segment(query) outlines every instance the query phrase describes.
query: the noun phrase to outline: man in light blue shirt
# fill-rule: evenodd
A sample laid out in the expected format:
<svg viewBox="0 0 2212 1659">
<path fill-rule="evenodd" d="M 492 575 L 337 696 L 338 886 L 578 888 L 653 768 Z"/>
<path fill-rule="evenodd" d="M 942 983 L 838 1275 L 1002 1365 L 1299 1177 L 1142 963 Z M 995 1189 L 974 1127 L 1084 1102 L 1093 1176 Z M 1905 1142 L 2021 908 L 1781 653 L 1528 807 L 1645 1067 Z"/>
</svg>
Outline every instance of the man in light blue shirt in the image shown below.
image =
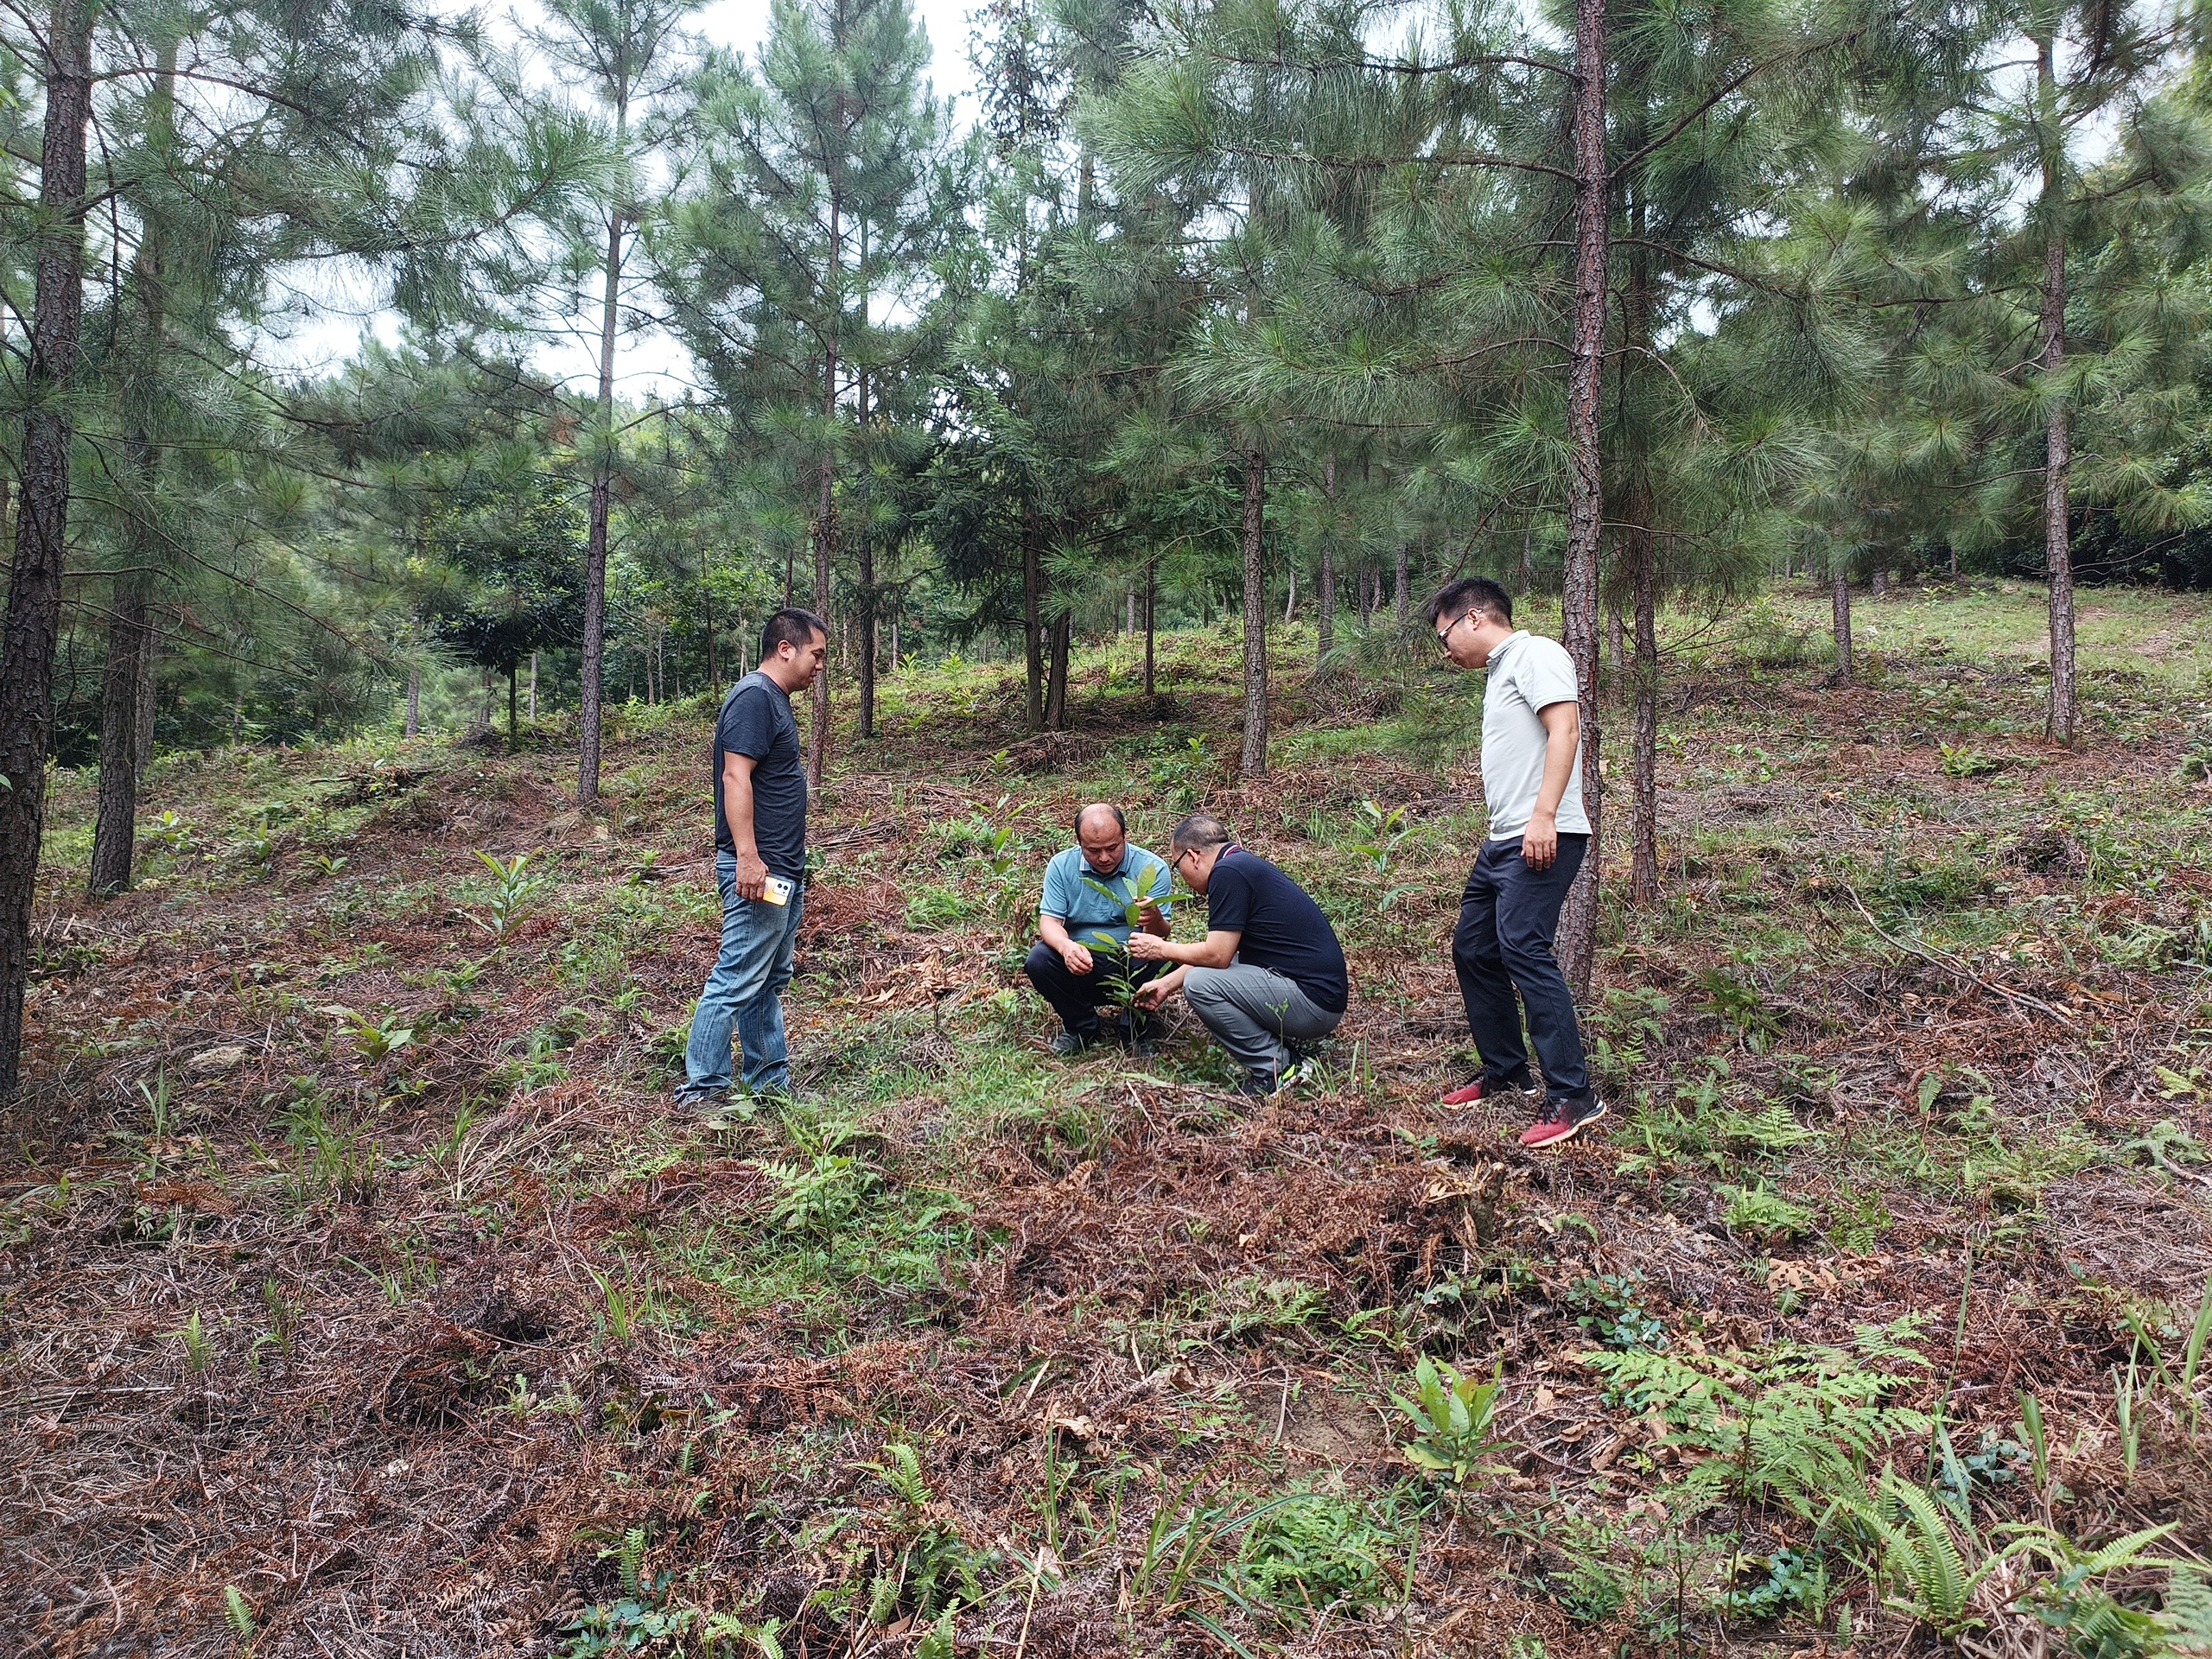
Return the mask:
<svg viewBox="0 0 2212 1659">
<path fill-rule="evenodd" d="M 1038 938 L 1024 966 L 1031 982 L 1059 1016 L 1064 1028 L 1051 1044 L 1054 1054 L 1071 1057 L 1103 1039 L 1097 1007 L 1103 1001 L 1122 1003 L 1135 988 L 1161 969 L 1160 963 L 1133 961 L 1126 950 L 1133 921 L 1148 933 L 1166 937 L 1172 877 L 1166 861 L 1128 842 L 1125 815 L 1118 806 L 1099 802 L 1083 807 L 1076 820 L 1077 845 L 1056 855 L 1046 868 L 1040 900 Z M 1135 1047 L 1144 1033 L 1125 1013 L 1116 1033 Z"/>
</svg>

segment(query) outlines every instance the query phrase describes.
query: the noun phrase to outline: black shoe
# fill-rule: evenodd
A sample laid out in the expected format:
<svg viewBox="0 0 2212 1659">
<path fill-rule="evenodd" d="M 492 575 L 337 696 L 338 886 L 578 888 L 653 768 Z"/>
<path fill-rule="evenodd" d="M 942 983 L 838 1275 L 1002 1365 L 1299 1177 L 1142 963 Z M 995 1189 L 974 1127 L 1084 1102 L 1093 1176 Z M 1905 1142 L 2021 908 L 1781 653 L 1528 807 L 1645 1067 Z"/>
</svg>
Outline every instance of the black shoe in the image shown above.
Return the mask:
<svg viewBox="0 0 2212 1659">
<path fill-rule="evenodd" d="M 1255 1098 L 1271 1098 L 1281 1091 L 1281 1084 L 1276 1074 L 1254 1072 L 1236 1084 L 1234 1092 L 1240 1096 Z"/>
<path fill-rule="evenodd" d="M 717 1118 L 727 1113 L 730 1105 L 728 1090 L 678 1088 L 674 1094 L 677 1108 L 704 1118 Z"/>
<path fill-rule="evenodd" d="M 1052 1039 L 1049 1046 L 1051 1053 L 1060 1058 L 1072 1058 L 1097 1045 L 1102 1034 L 1095 1028 L 1086 1033 L 1064 1030 Z"/>
</svg>

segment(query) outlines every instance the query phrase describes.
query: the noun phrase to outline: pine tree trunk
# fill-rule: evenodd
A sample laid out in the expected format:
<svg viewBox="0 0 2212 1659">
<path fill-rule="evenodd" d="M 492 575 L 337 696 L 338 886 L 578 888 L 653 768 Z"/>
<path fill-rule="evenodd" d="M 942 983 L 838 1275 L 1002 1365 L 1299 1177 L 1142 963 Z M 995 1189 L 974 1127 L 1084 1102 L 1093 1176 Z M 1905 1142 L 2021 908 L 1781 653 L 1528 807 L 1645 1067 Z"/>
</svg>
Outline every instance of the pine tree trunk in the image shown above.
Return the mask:
<svg viewBox="0 0 2212 1659">
<path fill-rule="evenodd" d="M 1337 493 L 1337 464 L 1335 452 L 1330 451 L 1324 461 L 1324 496 L 1327 505 L 1327 519 L 1322 540 L 1318 586 L 1318 617 L 1317 661 L 1325 659 L 1333 648 L 1337 599 L 1337 575 L 1334 554 L 1337 530 L 1335 510 Z"/>
<path fill-rule="evenodd" d="M 857 654 L 859 673 L 860 735 L 865 741 L 875 736 L 875 706 L 877 686 L 876 650 L 878 643 L 874 605 L 874 569 L 872 538 L 863 531 L 857 544 L 861 642 Z"/>
<path fill-rule="evenodd" d="M 595 454 L 590 486 L 582 643 L 581 655 L 580 746 L 577 801 L 582 806 L 594 806 L 599 798 L 601 746 L 601 681 L 605 644 L 606 582 L 611 508 L 613 380 L 621 270 L 624 215 L 619 209 L 610 213 L 605 266 L 597 390 Z"/>
<path fill-rule="evenodd" d="M 159 620 L 149 606 L 142 645 L 134 748 L 137 772 L 142 785 L 154 755 L 155 725 L 162 646 L 162 632 Z"/>
<path fill-rule="evenodd" d="M 1147 558 L 1145 569 L 1143 599 L 1144 655 L 1143 668 L 1143 694 L 1148 700 L 1156 695 L 1155 675 L 1155 652 L 1156 565 L 1154 559 Z"/>
<path fill-rule="evenodd" d="M 120 573 L 115 582 L 106 658 L 102 675 L 101 748 L 94 834 L 86 890 L 95 896 L 123 892 L 131 887 L 138 779 L 137 744 L 142 677 L 148 636 L 149 573 L 140 567 Z M 137 537 L 125 531 L 124 557 L 138 557 Z M 131 486 L 145 481 L 142 476 L 131 480 Z"/>
<path fill-rule="evenodd" d="M 1840 687 L 1847 687 L 1853 683 L 1855 677 L 1849 582 L 1847 575 L 1840 569 L 1831 575 L 1832 625 L 1837 660 L 1833 683 Z"/>
<path fill-rule="evenodd" d="M 511 747 L 518 737 L 518 690 L 519 663 L 511 663 L 507 673 L 507 707 L 506 734 Z"/>
<path fill-rule="evenodd" d="M 1567 426 L 1570 448 L 1561 640 L 1573 660 L 1580 684 L 1582 786 L 1592 832 L 1587 856 L 1566 903 L 1559 939 L 1560 963 L 1577 998 L 1587 998 L 1594 967 L 1602 842 L 1600 730 L 1597 702 L 1599 552 L 1603 525 L 1601 463 L 1597 417 L 1605 346 L 1610 188 L 1605 145 L 1605 0 L 1575 0 L 1573 165 L 1575 193 L 1573 285 Z"/>
<path fill-rule="evenodd" d="M 1606 672 L 1609 677 L 1617 679 L 1624 675 L 1626 650 L 1623 611 L 1617 598 L 1607 607 L 1606 639 Z"/>
<path fill-rule="evenodd" d="M 822 412 L 825 448 L 821 460 L 815 539 L 814 607 L 825 620 L 830 614 L 833 560 L 837 533 L 835 493 L 834 432 L 836 412 L 836 385 L 842 315 L 842 202 L 833 163 L 828 218 L 826 293 L 830 303 L 830 321 L 825 341 Z M 810 788 L 819 791 L 826 771 L 831 719 L 830 675 L 826 665 L 814 682 L 808 771 Z"/>
<path fill-rule="evenodd" d="M 531 654 L 528 689 L 528 718 L 533 726 L 537 724 L 539 717 L 537 696 L 538 690 L 539 652 L 534 650 Z"/>
<path fill-rule="evenodd" d="M 1046 717 L 1043 622 L 1044 575 L 1041 562 L 1041 534 L 1034 508 L 1025 502 L 1022 520 L 1023 621 L 1026 685 L 1025 728 L 1032 733 L 1044 729 Z"/>
<path fill-rule="evenodd" d="M 1411 590 L 1409 568 L 1409 547 L 1402 541 L 1395 550 L 1393 601 L 1394 618 L 1396 625 L 1402 631 L 1410 623 Z"/>
<path fill-rule="evenodd" d="M 2078 720 L 2074 575 L 2070 553 L 2069 509 L 2070 457 L 2070 410 L 2059 383 L 2064 363 L 2067 247 L 2063 184 L 2056 164 L 2055 137 L 2046 139 L 2040 204 L 2047 219 L 2041 314 L 2043 387 L 2046 412 L 2044 514 L 2047 557 L 2050 673 L 2047 732 L 2051 741 L 2069 747 L 2076 741 Z M 2037 41 L 2038 85 L 2045 122 L 2054 119 L 2056 92 L 2051 41 L 2047 37 Z"/>
<path fill-rule="evenodd" d="M 857 540 L 859 648 L 858 652 L 859 737 L 865 741 L 874 738 L 877 681 L 874 550 L 864 505 Z M 863 434 L 868 429 L 868 378 L 865 367 L 856 375 L 856 422 Z M 867 294 L 864 280 L 860 307 L 861 316 L 867 315 Z M 863 234 L 861 258 L 865 265 L 867 244 Z M 863 466 L 860 474 L 864 480 L 868 474 Z"/>
<path fill-rule="evenodd" d="M 152 406 L 162 365 L 167 275 L 162 218 L 147 214 L 123 305 L 137 314 L 126 319 L 117 373 L 119 414 L 124 569 L 113 583 L 108 649 L 103 671 L 99 774 L 88 888 L 94 895 L 124 891 L 131 886 L 140 776 L 149 750 L 153 654 L 149 607 L 161 540 L 154 524 L 161 458 L 153 431 L 158 419 Z M 150 141 L 159 148 L 171 129 L 177 48 L 172 40 L 161 45 L 147 118 Z"/>
<path fill-rule="evenodd" d="M 1268 705 L 1263 547 L 1265 458 L 1256 443 L 1247 450 L 1243 493 L 1243 537 L 1244 721 L 1240 766 L 1242 777 L 1249 780 L 1266 773 Z"/>
<path fill-rule="evenodd" d="M 1637 544 L 1631 549 L 1634 588 L 1634 651 L 1635 721 L 1633 764 L 1634 811 L 1631 892 L 1637 903 L 1651 903 L 1658 899 L 1660 881 L 1656 841 L 1657 804 L 1656 744 L 1658 721 L 1659 664 L 1656 635 L 1656 585 L 1653 544 L 1648 527 L 1636 539 Z M 1647 492 L 1642 509 L 1647 526 L 1650 504 Z"/>
<path fill-rule="evenodd" d="M 1657 806 L 1656 764 L 1659 666 L 1656 639 L 1656 586 L 1654 493 L 1651 486 L 1645 429 L 1632 422 L 1624 423 L 1628 455 L 1622 543 L 1629 568 L 1634 618 L 1633 726 L 1631 766 L 1631 898 L 1639 905 L 1656 902 L 1660 884 L 1656 838 Z M 1645 204 L 1638 191 L 1630 222 L 1638 244 L 1629 254 L 1627 287 L 1623 307 L 1624 345 L 1619 372 L 1624 378 L 1641 366 L 1649 346 L 1653 309 L 1653 276 L 1649 254 L 1642 245 L 1646 220 Z M 1609 626 L 1612 671 L 1624 672 L 1623 616 L 1618 599 L 1610 608 Z"/>
<path fill-rule="evenodd" d="M 421 681 L 420 644 L 421 623 L 419 617 L 415 620 L 408 664 L 404 736 L 410 741 L 420 735 Z"/>
<path fill-rule="evenodd" d="M 1870 575 L 1870 597 L 1878 600 L 1886 596 L 1888 586 L 1886 568 L 1877 564 Z"/>
<path fill-rule="evenodd" d="M 1294 563 L 1289 566 L 1287 580 L 1286 605 L 1282 620 L 1287 627 L 1294 621 L 1297 599 L 1297 569 Z"/>
<path fill-rule="evenodd" d="M 1045 721 L 1046 729 L 1061 733 L 1066 729 L 1066 709 L 1072 626 L 1072 613 L 1064 613 L 1052 626 L 1050 632 L 1050 650 Z"/>
<path fill-rule="evenodd" d="M 45 765 L 53 721 L 54 674 L 66 548 L 73 425 L 68 398 L 78 373 L 82 315 L 86 128 L 92 103 L 89 59 L 92 9 L 86 0 L 56 0 L 45 44 L 45 95 L 33 311 L 21 385 L 27 412 L 20 461 L 21 493 L 0 661 L 0 1099 L 17 1094 L 30 951 L 30 925 L 43 830 Z"/>
</svg>

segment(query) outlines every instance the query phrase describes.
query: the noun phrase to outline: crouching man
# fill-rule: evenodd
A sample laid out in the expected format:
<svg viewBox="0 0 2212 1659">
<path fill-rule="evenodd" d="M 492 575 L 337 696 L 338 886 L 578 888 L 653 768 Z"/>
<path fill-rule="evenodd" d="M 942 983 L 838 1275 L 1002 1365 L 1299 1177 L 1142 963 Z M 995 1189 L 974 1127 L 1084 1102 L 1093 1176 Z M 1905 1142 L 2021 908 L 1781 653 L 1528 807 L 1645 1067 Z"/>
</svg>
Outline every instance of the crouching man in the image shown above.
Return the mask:
<svg viewBox="0 0 2212 1659">
<path fill-rule="evenodd" d="M 1046 868 L 1040 900 L 1037 941 L 1029 952 L 1024 968 L 1033 985 L 1058 1014 L 1064 1028 L 1052 1041 L 1053 1053 L 1070 1057 L 1104 1039 L 1098 1013 L 1101 1001 L 1118 1001 L 1160 970 L 1159 962 L 1131 959 L 1131 933 L 1166 936 L 1172 877 L 1164 860 L 1128 842 L 1122 809 L 1099 802 L 1082 808 L 1075 823 L 1077 845 L 1056 855 Z M 1141 1018 L 1133 1009 L 1115 1035 L 1135 1047 L 1144 1040 Z"/>
<path fill-rule="evenodd" d="M 1345 960 L 1332 926 L 1314 900 L 1276 866 L 1235 844 L 1220 820 L 1203 811 L 1188 817 L 1173 830 L 1171 863 L 1192 889 L 1208 899 L 1208 930 L 1204 941 L 1186 944 L 1145 934 L 1131 938 L 1130 953 L 1140 959 L 1179 964 L 1139 992 L 1140 1003 L 1153 1007 L 1179 989 L 1198 1017 L 1248 1073 L 1237 1093 L 1262 1097 L 1278 1092 L 1291 1062 L 1290 1046 L 1313 1043 L 1336 1028 L 1348 1007 L 1349 984 Z"/>
</svg>

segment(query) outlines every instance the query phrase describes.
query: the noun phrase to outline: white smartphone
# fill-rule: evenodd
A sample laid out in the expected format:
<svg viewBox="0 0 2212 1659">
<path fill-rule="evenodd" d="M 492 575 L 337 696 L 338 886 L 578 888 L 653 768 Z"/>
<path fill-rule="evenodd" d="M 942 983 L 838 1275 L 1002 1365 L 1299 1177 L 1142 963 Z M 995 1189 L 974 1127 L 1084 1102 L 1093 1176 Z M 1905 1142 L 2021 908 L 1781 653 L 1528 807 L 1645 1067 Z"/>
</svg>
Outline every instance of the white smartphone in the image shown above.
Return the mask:
<svg viewBox="0 0 2212 1659">
<path fill-rule="evenodd" d="M 794 882 L 789 879 L 772 874 L 766 877 L 762 896 L 764 901 L 780 906 L 788 906 L 796 889 Z"/>
</svg>

